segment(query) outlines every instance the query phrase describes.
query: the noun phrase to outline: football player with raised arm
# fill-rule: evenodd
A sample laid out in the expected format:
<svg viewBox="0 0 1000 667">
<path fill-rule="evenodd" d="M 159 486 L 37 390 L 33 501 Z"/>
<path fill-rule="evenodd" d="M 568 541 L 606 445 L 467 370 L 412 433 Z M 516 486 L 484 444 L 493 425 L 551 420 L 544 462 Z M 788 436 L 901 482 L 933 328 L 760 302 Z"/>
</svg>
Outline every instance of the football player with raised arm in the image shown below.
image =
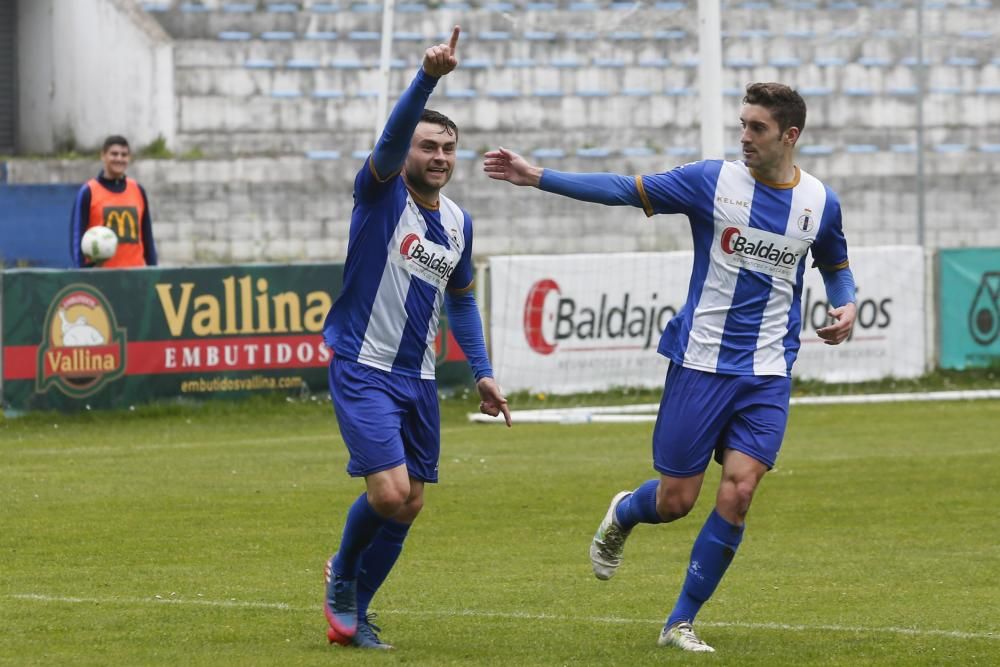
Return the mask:
<svg viewBox="0 0 1000 667">
<path fill-rule="evenodd" d="M 805 125 L 806 105 L 798 93 L 781 83 L 748 84 L 740 116 L 742 159 L 733 161 L 707 160 L 687 164 L 664 173 L 633 177 L 605 173 L 571 174 L 536 167 L 515 153 L 502 148 L 485 154 L 484 169 L 489 177 L 590 202 L 640 207 L 648 214 L 685 214 L 689 220 L 695 252 L 686 303 L 663 332 L 657 351 L 670 361 L 653 436 L 653 466 L 660 476 L 615 496 L 593 539 L 589 553 L 596 578 L 608 580 L 620 567 L 625 540 L 636 525 L 672 522 L 688 514 L 699 494 L 711 457 L 723 465 L 714 508 L 695 541 L 681 592 L 660 633 L 658 644 L 698 652 L 714 651 L 694 633 L 694 618 L 716 588 L 739 547 L 753 494 L 765 473 L 774 466 L 787 424 L 792 368 L 800 343 L 802 286 L 809 255 L 823 276 L 830 305 L 830 324 L 816 332 L 830 346 L 847 340 L 856 317 L 855 288 L 842 227 L 840 202 L 834 191 L 794 164 L 794 148 Z"/>
<path fill-rule="evenodd" d="M 347 473 L 365 479 L 366 489 L 349 508 L 339 549 L 328 561 L 325 609 L 330 642 L 374 649 L 393 648 L 379 637 L 367 608 L 400 555 L 407 533 L 424 504 L 424 484 L 437 482 L 440 445 L 440 418 L 435 373 L 435 343 L 441 306 L 446 306 L 450 328 L 473 368 L 483 413 L 511 420 L 507 403 L 495 381 L 486 351 L 480 317 L 473 292 L 472 223 L 469 214 L 441 193 L 455 167 L 458 132 L 455 122 L 424 106 L 440 78 L 455 69 L 459 27 L 455 26 L 449 42 L 428 48 L 416 77 L 397 102 L 375 147 L 354 180 L 354 201 L 342 292 L 327 315 L 323 339 L 334 352 L 329 369 L 329 388 L 340 431 L 350 455 Z"/>
</svg>

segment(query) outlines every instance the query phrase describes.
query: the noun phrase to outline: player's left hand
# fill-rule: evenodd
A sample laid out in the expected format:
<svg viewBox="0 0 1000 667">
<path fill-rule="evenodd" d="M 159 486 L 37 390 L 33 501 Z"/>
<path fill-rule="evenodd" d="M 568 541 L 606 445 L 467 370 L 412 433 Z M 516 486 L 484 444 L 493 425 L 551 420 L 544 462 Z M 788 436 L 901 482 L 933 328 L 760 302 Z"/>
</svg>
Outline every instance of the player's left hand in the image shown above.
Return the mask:
<svg viewBox="0 0 1000 667">
<path fill-rule="evenodd" d="M 449 43 L 431 47 L 426 50 L 422 66 L 424 71 L 429 75 L 438 78 L 452 72 L 458 65 L 458 60 L 456 54 L 456 49 L 460 33 L 460 26 L 455 25 Z"/>
<path fill-rule="evenodd" d="M 510 428 L 512 423 L 507 401 L 501 392 L 499 387 L 493 378 L 483 377 L 477 383 L 477 389 L 481 397 L 480 412 L 494 417 L 502 413 L 506 422 L 507 427 Z"/>
<path fill-rule="evenodd" d="M 833 323 L 816 331 L 817 335 L 824 340 L 827 345 L 836 345 L 841 343 L 848 339 L 851 333 L 857 314 L 857 309 L 856 304 L 852 302 L 840 307 L 830 309 L 828 313 Z"/>
</svg>

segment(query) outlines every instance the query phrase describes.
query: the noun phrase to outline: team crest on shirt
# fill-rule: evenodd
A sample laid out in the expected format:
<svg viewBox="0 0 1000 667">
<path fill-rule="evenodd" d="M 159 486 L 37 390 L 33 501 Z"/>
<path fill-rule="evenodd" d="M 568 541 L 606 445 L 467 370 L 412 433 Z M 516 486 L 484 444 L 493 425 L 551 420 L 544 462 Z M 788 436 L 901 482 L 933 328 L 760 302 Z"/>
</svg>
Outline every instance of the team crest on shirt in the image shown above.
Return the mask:
<svg viewBox="0 0 1000 667">
<path fill-rule="evenodd" d="M 797 225 L 800 230 L 804 232 L 809 232 L 816 226 L 813 218 L 811 209 L 805 208 L 803 214 L 797 219 Z"/>
</svg>

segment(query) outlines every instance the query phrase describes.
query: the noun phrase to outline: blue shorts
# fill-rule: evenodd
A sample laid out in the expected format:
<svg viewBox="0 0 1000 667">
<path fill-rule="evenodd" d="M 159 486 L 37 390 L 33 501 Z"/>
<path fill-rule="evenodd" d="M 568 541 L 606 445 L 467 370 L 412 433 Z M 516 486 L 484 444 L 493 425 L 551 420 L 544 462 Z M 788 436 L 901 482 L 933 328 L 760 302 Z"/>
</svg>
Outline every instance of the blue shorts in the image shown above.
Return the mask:
<svg viewBox="0 0 1000 667">
<path fill-rule="evenodd" d="M 440 448 L 440 417 L 436 381 L 393 374 L 334 356 L 329 366 L 329 384 L 332 402 L 342 437 L 350 454 L 347 471 L 351 476 L 360 477 L 390 469 L 405 463 L 410 477 L 429 483 L 437 483 Z"/>
<path fill-rule="evenodd" d="M 780 449 L 787 423 L 791 384 L 790 378 L 779 376 L 743 376 L 715 374 L 687 368 L 671 362 L 667 375 L 653 437 L 654 468 L 662 474 L 678 477 L 689 477 L 705 471 L 714 452 L 716 460 L 721 463 L 724 449 L 737 450 L 773 468 Z"/>
</svg>

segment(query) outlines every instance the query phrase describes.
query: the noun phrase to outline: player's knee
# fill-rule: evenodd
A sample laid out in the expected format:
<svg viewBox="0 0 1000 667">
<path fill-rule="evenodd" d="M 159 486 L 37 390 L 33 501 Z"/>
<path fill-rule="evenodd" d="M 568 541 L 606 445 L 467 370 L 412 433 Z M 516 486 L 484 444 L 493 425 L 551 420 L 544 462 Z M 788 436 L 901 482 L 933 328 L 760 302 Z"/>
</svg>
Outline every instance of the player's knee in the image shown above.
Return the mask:
<svg viewBox="0 0 1000 667">
<path fill-rule="evenodd" d="M 406 503 L 409 490 L 396 487 L 385 487 L 380 489 L 374 494 L 369 491 L 369 502 L 378 514 L 384 517 L 392 517 L 399 513 Z"/>
<path fill-rule="evenodd" d="M 729 514 L 744 518 L 748 512 L 754 493 L 756 485 L 753 480 L 733 480 L 722 485 L 717 503 Z"/>
<path fill-rule="evenodd" d="M 696 498 L 690 498 L 680 494 L 672 494 L 657 497 L 656 508 L 657 514 L 666 522 L 673 521 L 684 517 L 690 512 L 694 504 Z"/>
<path fill-rule="evenodd" d="M 412 523 L 423 508 L 424 502 L 423 496 L 410 497 L 394 518 L 396 520 L 405 523 Z"/>
</svg>

